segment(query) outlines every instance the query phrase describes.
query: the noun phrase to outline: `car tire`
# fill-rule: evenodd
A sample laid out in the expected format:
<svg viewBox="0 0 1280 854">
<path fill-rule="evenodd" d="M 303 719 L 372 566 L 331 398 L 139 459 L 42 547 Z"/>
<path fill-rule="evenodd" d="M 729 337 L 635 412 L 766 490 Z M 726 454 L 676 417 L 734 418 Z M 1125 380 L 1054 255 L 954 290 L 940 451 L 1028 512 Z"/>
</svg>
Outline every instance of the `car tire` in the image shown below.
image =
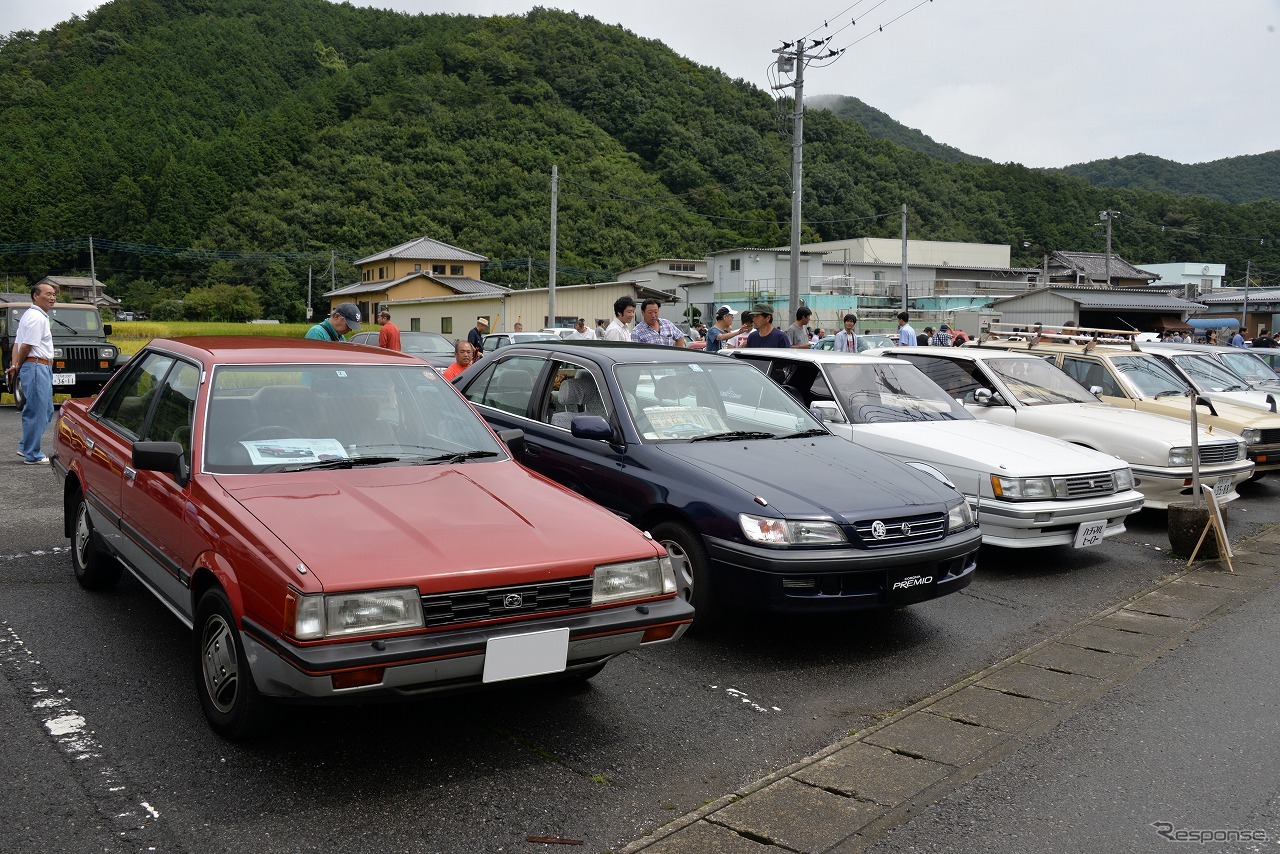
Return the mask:
<svg viewBox="0 0 1280 854">
<path fill-rule="evenodd" d="M 201 704 L 211 728 L 221 736 L 229 740 L 248 739 L 262 730 L 267 718 L 266 700 L 260 695 L 254 682 L 229 599 L 221 588 L 215 586 L 206 591 L 200 598 L 195 614 L 193 644 L 193 664 L 195 681 Z"/>
<path fill-rule="evenodd" d="M 20 379 L 15 375 L 12 385 L 11 392 L 14 398 L 16 408 L 21 411 L 25 408 L 25 395 L 22 389 Z"/>
<path fill-rule="evenodd" d="M 720 609 L 715 601 L 713 585 L 710 575 L 710 561 L 706 547 L 700 536 L 685 525 L 677 522 L 664 522 L 653 527 L 650 532 L 654 539 L 661 543 L 668 552 L 676 580 L 678 594 L 695 607 L 693 627 L 706 629 L 719 618 Z"/>
<path fill-rule="evenodd" d="M 99 591 L 110 589 L 118 583 L 123 567 L 113 556 L 101 548 L 89 513 L 87 501 L 82 493 L 77 491 L 72 502 L 74 509 L 72 532 L 72 560 L 76 579 L 83 589 Z"/>
</svg>

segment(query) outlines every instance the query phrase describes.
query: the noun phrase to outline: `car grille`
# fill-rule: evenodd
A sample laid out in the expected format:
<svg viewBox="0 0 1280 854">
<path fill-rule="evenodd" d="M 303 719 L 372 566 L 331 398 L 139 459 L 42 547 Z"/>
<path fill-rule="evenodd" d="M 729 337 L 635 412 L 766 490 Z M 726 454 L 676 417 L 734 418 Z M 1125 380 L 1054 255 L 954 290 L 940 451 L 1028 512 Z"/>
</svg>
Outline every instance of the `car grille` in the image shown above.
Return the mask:
<svg viewBox="0 0 1280 854">
<path fill-rule="evenodd" d="M 1113 477 L 1111 472 L 1099 472 L 1090 474 L 1065 477 L 1053 477 L 1054 493 L 1057 498 L 1079 498 L 1110 495 L 1116 491 Z"/>
<path fill-rule="evenodd" d="M 97 362 L 98 347 L 92 346 L 61 346 L 62 355 L 62 359 L 69 363 L 76 362 Z"/>
<path fill-rule="evenodd" d="M 1280 429 L 1263 429 L 1261 432 L 1261 444 L 1280 444 Z"/>
<path fill-rule="evenodd" d="M 944 514 L 929 514 L 888 519 L 859 521 L 855 523 L 855 530 L 861 542 L 868 548 L 882 548 L 942 539 L 946 530 L 946 518 Z M 881 536 L 875 536 L 879 530 Z"/>
<path fill-rule="evenodd" d="M 421 598 L 426 627 L 431 627 L 590 606 L 592 598 L 593 578 L 587 577 L 552 582 L 491 588 L 468 591 L 426 595 Z"/>
<path fill-rule="evenodd" d="M 1199 446 L 1200 464 L 1228 463 L 1237 460 L 1238 448 L 1237 443 L 1218 443 L 1206 445 L 1202 444 Z"/>
</svg>

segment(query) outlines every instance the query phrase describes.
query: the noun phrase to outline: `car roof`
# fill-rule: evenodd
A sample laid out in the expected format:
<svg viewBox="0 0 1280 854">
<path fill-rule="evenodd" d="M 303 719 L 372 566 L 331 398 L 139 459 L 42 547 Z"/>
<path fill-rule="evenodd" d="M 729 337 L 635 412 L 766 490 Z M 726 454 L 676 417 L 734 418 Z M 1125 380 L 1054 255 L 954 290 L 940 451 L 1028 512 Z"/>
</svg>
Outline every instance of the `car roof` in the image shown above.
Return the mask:
<svg viewBox="0 0 1280 854">
<path fill-rule="evenodd" d="M 639 362 L 656 363 L 707 362 L 721 364 L 725 363 L 725 357 L 700 350 L 669 346 L 583 339 L 562 339 L 564 340 L 515 344 L 502 348 L 493 355 L 486 355 L 484 359 L 505 358 L 522 353 L 528 353 L 543 356 L 556 353 L 572 353 L 592 360 L 601 365 L 626 364 Z"/>
<path fill-rule="evenodd" d="M 986 361 L 1015 358 L 1023 358 L 1029 353 L 1023 349 L 1010 350 L 970 346 L 956 347 L 926 346 L 917 346 L 891 350 L 890 352 L 906 355 L 917 353 Z"/>
<path fill-rule="evenodd" d="M 324 341 L 311 339 L 262 336 L 197 336 L 182 338 L 152 340 L 146 347 L 162 350 L 206 362 L 225 364 L 255 364 L 259 363 L 300 364 L 343 362 L 355 364 L 376 364 L 397 363 L 420 365 L 424 364 L 416 355 L 366 346 L 353 346 L 345 342 Z"/>
<path fill-rule="evenodd" d="M 815 363 L 838 362 L 845 362 L 861 364 L 892 363 L 896 361 L 887 356 L 871 355 L 864 353 L 840 352 L 829 350 L 811 350 L 780 348 L 746 348 L 732 351 L 736 359 L 738 353 L 753 355 L 759 354 L 776 358 L 785 358 L 797 361 L 806 361 Z"/>
</svg>

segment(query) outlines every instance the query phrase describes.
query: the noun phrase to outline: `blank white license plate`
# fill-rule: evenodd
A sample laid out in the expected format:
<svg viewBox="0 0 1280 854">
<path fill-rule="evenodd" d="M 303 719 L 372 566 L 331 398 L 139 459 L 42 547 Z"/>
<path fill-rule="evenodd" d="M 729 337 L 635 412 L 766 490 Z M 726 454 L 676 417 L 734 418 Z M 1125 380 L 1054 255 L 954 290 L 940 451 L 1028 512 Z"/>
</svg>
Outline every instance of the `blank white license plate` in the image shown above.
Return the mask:
<svg viewBox="0 0 1280 854">
<path fill-rule="evenodd" d="M 569 632 L 568 627 L 493 638 L 487 641 L 483 677 L 484 683 L 521 678 L 564 671 L 566 667 Z"/>
<path fill-rule="evenodd" d="M 76 374 L 72 373 L 54 373 L 52 376 L 52 386 L 59 386 L 75 385 L 76 381 Z"/>
<path fill-rule="evenodd" d="M 1074 542 L 1074 548 L 1082 548 L 1096 546 L 1103 541 L 1107 523 L 1105 519 L 1081 523 L 1077 531 Z"/>
<path fill-rule="evenodd" d="M 1216 498 L 1224 498 L 1229 496 L 1232 491 L 1232 478 L 1225 476 L 1218 479 L 1214 486 L 1214 493 Z"/>
</svg>

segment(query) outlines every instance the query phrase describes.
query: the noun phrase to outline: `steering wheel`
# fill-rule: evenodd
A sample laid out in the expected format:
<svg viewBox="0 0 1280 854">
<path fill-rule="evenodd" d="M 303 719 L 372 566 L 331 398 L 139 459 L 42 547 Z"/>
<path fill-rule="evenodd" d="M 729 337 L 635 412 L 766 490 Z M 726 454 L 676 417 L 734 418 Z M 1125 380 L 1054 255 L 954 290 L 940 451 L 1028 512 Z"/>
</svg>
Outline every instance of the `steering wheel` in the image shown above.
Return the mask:
<svg viewBox="0 0 1280 854">
<path fill-rule="evenodd" d="M 264 425 L 250 430 L 240 436 L 237 441 L 247 441 L 257 439 L 274 439 L 285 438 L 295 434 L 296 432 L 293 428 L 277 425 Z"/>
</svg>

